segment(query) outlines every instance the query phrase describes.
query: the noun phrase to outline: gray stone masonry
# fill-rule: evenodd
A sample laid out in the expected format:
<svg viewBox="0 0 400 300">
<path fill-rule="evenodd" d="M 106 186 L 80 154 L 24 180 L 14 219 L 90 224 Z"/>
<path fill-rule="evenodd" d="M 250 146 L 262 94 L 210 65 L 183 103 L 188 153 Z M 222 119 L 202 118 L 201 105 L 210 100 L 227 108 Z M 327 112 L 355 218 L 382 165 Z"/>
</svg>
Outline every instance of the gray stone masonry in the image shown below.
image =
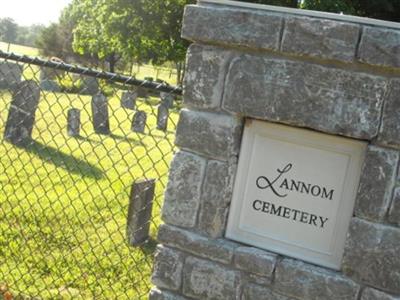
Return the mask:
<svg viewBox="0 0 400 300">
<path fill-rule="evenodd" d="M 400 155 L 400 25 L 388 22 L 268 6 L 225 0 L 199 0 L 197 5 L 186 5 L 181 36 L 194 42 L 188 49 L 183 87 L 183 101 L 185 108 L 181 110 L 175 140 L 178 151 L 172 162 L 162 210 L 163 225 L 159 227 L 158 242 L 163 245 L 157 255 L 153 277 L 154 287 L 149 295 L 152 300 L 216 299 L 245 300 L 400 300 L 400 178 L 398 174 Z M 231 241 L 224 238 L 236 174 L 245 119 L 255 119 L 309 129 L 329 134 L 368 142 L 364 159 L 354 207 L 340 269 L 335 271 L 248 245 Z"/>
<path fill-rule="evenodd" d="M 180 118 L 177 128 L 176 139 L 176 145 L 183 149 L 187 149 L 200 154 L 213 158 L 223 160 L 228 160 L 238 155 L 239 151 L 240 141 L 242 129 L 242 122 L 239 118 L 225 114 L 202 112 L 190 111 L 185 109 L 181 111 Z"/>
<path fill-rule="evenodd" d="M 400 67 L 400 31 L 391 29 L 371 27 L 365 27 L 361 40 L 358 55 L 360 61 L 371 64 L 392 67 Z"/>
<path fill-rule="evenodd" d="M 204 258 L 219 262 L 228 264 L 232 262 L 234 251 L 239 245 L 235 243 L 222 239 L 215 240 L 172 226 L 166 225 L 164 224 L 159 228 L 158 241 L 164 244 Z"/>
<path fill-rule="evenodd" d="M 190 299 L 168 291 L 162 290 L 156 288 L 152 288 L 149 295 L 149 300 L 185 300 Z"/>
<path fill-rule="evenodd" d="M 187 61 L 186 72 L 183 83 L 184 87 L 184 104 L 189 107 L 204 109 L 216 109 L 220 108 L 225 77 L 233 52 L 213 47 L 194 44 L 192 44 L 189 48 L 187 55 Z"/>
<path fill-rule="evenodd" d="M 186 296 L 192 297 L 196 299 L 213 299 L 217 300 L 226 299 L 235 299 L 237 292 L 238 287 L 239 289 L 240 276 L 238 272 L 220 265 L 204 260 L 193 257 L 187 257 L 185 263 L 183 274 L 183 294 Z"/>
<path fill-rule="evenodd" d="M 388 145 L 393 147 L 400 148 L 400 96 L 400 78 L 391 80 L 385 102 L 382 118 L 380 130 L 378 138 L 379 142 L 384 145 Z"/>
<path fill-rule="evenodd" d="M 360 286 L 351 280 L 338 273 L 327 270 L 323 268 L 313 266 L 296 260 L 289 259 L 285 259 L 278 263 L 275 276 L 275 283 L 274 287 L 276 291 L 283 294 L 297 299 L 312 300 L 338 300 L 336 299 L 356 300 Z"/>
<path fill-rule="evenodd" d="M 236 169 L 236 162 L 222 162 L 213 160 L 209 160 L 207 164 L 204 182 L 202 190 L 201 202 L 198 227 L 201 232 L 213 238 L 222 237 L 224 233 L 227 219 L 228 208 L 231 198 L 232 192 Z"/>
<path fill-rule="evenodd" d="M 185 152 L 178 152 L 174 158 L 170 168 L 169 181 L 165 193 L 165 202 L 162 211 L 162 218 L 164 222 L 173 225 L 185 227 L 194 227 L 196 222 L 197 215 L 200 202 L 201 187 L 204 176 L 206 164 L 206 160 L 196 155 Z"/>
<path fill-rule="evenodd" d="M 400 188 L 396 188 L 393 194 L 393 197 L 391 207 L 389 213 L 389 220 L 390 222 L 398 225 L 399 227 L 400 225 Z"/>
<path fill-rule="evenodd" d="M 244 47 L 266 52 L 281 52 L 289 55 L 322 59 L 335 60 L 346 63 L 350 62 L 374 65 L 381 67 L 400 68 L 400 33 L 399 29 L 393 29 L 377 26 L 371 26 L 358 23 L 361 19 L 355 19 L 351 21 L 339 21 L 326 18 L 304 16 L 282 12 L 244 8 L 220 5 L 202 5 L 188 5 L 185 10 L 182 32 L 183 37 L 192 41 L 223 46 L 230 48 Z"/>
<path fill-rule="evenodd" d="M 353 61 L 355 57 L 357 41 L 359 36 L 360 26 L 355 24 L 321 19 L 301 17 L 286 18 L 286 21 L 281 48 L 281 51 L 294 54 L 310 56 L 325 59 L 335 59 L 345 61 Z"/>
<path fill-rule="evenodd" d="M 291 298 L 277 294 L 270 289 L 259 285 L 251 284 L 246 284 L 243 290 L 242 296 L 241 296 L 240 300 L 295 300 L 295 298 Z"/>
<path fill-rule="evenodd" d="M 364 139 L 371 139 L 378 134 L 381 110 L 385 93 L 387 89 L 387 82 L 385 78 L 368 74 L 326 67 L 319 65 L 281 59 L 275 59 L 252 55 L 241 55 L 233 60 L 228 72 L 223 100 L 223 107 L 230 112 L 265 120 L 284 123 L 296 126 L 307 127 L 321 131 Z"/>
<path fill-rule="evenodd" d="M 40 89 L 35 81 L 29 80 L 31 81 L 24 81 L 18 84 L 14 90 L 5 126 L 4 139 L 16 145 L 23 144 L 31 139 L 32 132 L 35 121 L 35 115 L 40 98 Z"/>
<path fill-rule="evenodd" d="M 370 288 L 366 288 L 362 293 L 362 295 L 361 300 L 400 300 L 400 297 L 395 297 L 377 290 Z"/>
<path fill-rule="evenodd" d="M 376 288 L 392 293 L 400 294 L 400 229 L 394 227 L 371 223 L 354 217 L 351 222 L 342 265 L 342 269 L 345 274 Z"/>
<path fill-rule="evenodd" d="M 233 10 L 228 8 L 219 9 L 207 7 L 189 5 L 185 8 L 182 32 L 182 37 L 190 40 L 214 43 L 225 45 L 235 45 L 258 49 L 268 49 L 279 50 L 280 34 L 282 27 L 282 17 L 261 12 L 238 9 Z"/>
<path fill-rule="evenodd" d="M 121 107 L 126 108 L 124 109 L 134 110 L 136 105 L 136 100 L 138 96 L 137 92 L 133 91 L 125 91 L 127 92 L 123 92 L 121 98 Z"/>
<path fill-rule="evenodd" d="M 236 268 L 265 277 L 272 277 L 273 272 L 274 272 L 277 259 L 277 255 L 273 254 L 257 248 L 249 247 L 239 247 L 235 249 L 234 264 Z"/>
<path fill-rule="evenodd" d="M 399 158 L 399 152 L 383 148 L 373 146 L 369 146 L 367 152 L 361 176 L 359 188 L 356 201 L 355 211 L 355 215 L 368 220 L 379 221 L 383 221 L 388 211 L 392 196 Z"/>
<path fill-rule="evenodd" d="M 183 263 L 185 258 L 184 254 L 178 251 L 161 246 L 158 246 L 155 256 L 155 260 L 153 270 L 152 278 L 152 283 L 159 287 L 171 290 L 177 290 L 181 287 L 182 277 Z"/>
<path fill-rule="evenodd" d="M 22 79 L 23 65 L 18 64 L 9 62 L 7 61 L 4 61 L 0 62 L 0 89 L 12 89 L 16 88 L 19 83 L 20 83 Z"/>
</svg>

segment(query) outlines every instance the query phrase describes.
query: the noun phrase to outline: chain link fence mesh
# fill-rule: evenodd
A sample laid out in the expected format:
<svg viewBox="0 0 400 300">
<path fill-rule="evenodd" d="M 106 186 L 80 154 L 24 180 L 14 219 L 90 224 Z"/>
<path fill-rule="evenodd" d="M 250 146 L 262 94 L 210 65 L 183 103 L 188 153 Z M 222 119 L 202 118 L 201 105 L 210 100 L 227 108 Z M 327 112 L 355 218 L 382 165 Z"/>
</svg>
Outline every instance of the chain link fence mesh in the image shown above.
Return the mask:
<svg viewBox="0 0 400 300">
<path fill-rule="evenodd" d="M 150 277 L 157 229 L 160 222 L 160 213 L 169 165 L 174 153 L 174 136 L 180 108 L 179 89 L 160 82 L 138 80 L 120 75 L 0 52 L 0 288 L 0 297 L 14 299 L 146 299 L 150 286 Z"/>
</svg>

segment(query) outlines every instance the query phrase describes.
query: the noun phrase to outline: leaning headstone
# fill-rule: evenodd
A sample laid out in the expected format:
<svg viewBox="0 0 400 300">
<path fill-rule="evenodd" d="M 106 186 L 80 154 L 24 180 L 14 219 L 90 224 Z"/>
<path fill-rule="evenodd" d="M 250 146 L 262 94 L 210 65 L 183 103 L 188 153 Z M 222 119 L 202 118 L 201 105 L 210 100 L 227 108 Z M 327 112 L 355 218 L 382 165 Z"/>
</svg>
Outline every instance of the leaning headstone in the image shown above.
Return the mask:
<svg viewBox="0 0 400 300">
<path fill-rule="evenodd" d="M 143 111 L 137 111 L 134 116 L 133 119 L 131 129 L 133 132 L 144 133 L 145 128 L 146 124 L 147 116 L 145 112 Z"/>
<path fill-rule="evenodd" d="M 81 89 L 80 93 L 87 95 L 94 95 L 98 93 L 100 89 L 99 83 L 96 77 L 82 76 L 81 78 L 82 82 Z"/>
<path fill-rule="evenodd" d="M 131 190 L 127 221 L 127 235 L 128 243 L 133 246 L 139 245 L 146 241 L 149 237 L 149 233 L 153 200 L 155 187 L 155 179 L 143 179 L 137 181 L 133 183 Z"/>
<path fill-rule="evenodd" d="M 73 109 L 68 110 L 67 123 L 67 131 L 68 135 L 74 137 L 79 136 L 80 130 L 80 110 L 75 108 L 71 108 Z"/>
<path fill-rule="evenodd" d="M 135 102 L 137 97 L 137 93 L 133 91 L 127 91 L 122 94 L 121 101 L 121 105 L 122 107 L 127 109 L 134 110 L 135 108 Z"/>
<path fill-rule="evenodd" d="M 21 81 L 23 69 L 23 65 L 18 64 L 9 62 L 7 61 L 2 61 L 4 62 L 0 62 L 0 88 L 5 89 L 12 89 L 16 88 Z"/>
<path fill-rule="evenodd" d="M 109 125 L 108 102 L 108 101 L 105 95 L 101 94 L 97 94 L 92 97 L 92 103 L 91 101 L 92 111 L 92 116 L 93 126 L 96 133 L 101 134 L 109 134 L 110 132 Z"/>
<path fill-rule="evenodd" d="M 35 115 L 40 97 L 40 89 L 35 81 L 29 80 L 31 81 L 23 81 L 17 85 L 13 95 L 9 111 L 5 128 L 4 139 L 16 145 L 18 145 L 30 140 L 35 120 Z"/>
<path fill-rule="evenodd" d="M 175 96 L 173 94 L 169 93 L 161 92 L 160 95 L 161 101 L 164 106 L 170 109 L 171 108 L 173 107 L 174 99 L 175 101 Z"/>
<path fill-rule="evenodd" d="M 157 129 L 164 131 L 168 130 L 167 129 L 169 112 L 168 108 L 162 104 L 158 106 L 157 117 Z"/>
</svg>

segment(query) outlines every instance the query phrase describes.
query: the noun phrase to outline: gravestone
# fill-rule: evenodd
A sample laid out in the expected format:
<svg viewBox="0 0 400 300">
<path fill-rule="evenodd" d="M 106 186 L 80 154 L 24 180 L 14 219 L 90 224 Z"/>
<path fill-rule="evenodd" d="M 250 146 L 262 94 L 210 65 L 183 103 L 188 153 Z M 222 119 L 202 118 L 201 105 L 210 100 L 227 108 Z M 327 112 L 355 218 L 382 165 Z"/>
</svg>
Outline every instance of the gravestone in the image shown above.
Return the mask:
<svg viewBox="0 0 400 300">
<path fill-rule="evenodd" d="M 139 87 L 136 89 L 137 97 L 143 98 L 147 98 L 148 96 L 148 90 L 146 88 L 142 87 Z"/>
<path fill-rule="evenodd" d="M 169 111 L 167 107 L 163 104 L 161 104 L 158 106 L 157 113 L 157 129 L 164 131 L 168 130 L 167 129 L 169 115 Z"/>
<path fill-rule="evenodd" d="M 123 92 L 121 99 L 121 105 L 122 107 L 128 109 L 133 110 L 135 109 L 136 99 L 138 96 L 137 92 L 133 91 L 125 91 L 127 92 Z"/>
<path fill-rule="evenodd" d="M 40 70 L 40 87 L 42 90 L 55 92 L 59 92 L 62 90 L 61 89 L 57 81 L 61 79 L 64 75 L 65 71 L 52 68 L 45 67 L 41 67 Z"/>
<path fill-rule="evenodd" d="M 89 76 L 83 76 L 83 75 L 80 77 L 82 82 L 81 87 L 81 91 L 79 92 L 85 95 L 94 95 L 98 93 L 100 89 L 100 86 L 98 81 L 97 78 Z"/>
<path fill-rule="evenodd" d="M 137 181 L 132 185 L 129 204 L 127 222 L 127 235 L 128 243 L 132 246 L 137 246 L 148 240 L 149 236 L 149 232 L 151 220 L 151 216 L 153 200 L 154 196 L 155 184 L 155 179 L 144 179 Z"/>
<path fill-rule="evenodd" d="M 144 133 L 147 119 L 147 114 L 143 111 L 137 111 L 134 116 L 132 122 L 131 130 L 134 132 L 140 133 Z"/>
<path fill-rule="evenodd" d="M 18 64 L 7 61 L 3 61 L 1 62 L 0 63 L 0 89 L 13 89 L 18 86 L 22 79 L 23 65 Z"/>
<path fill-rule="evenodd" d="M 22 144 L 30 140 L 35 120 L 35 113 L 37 109 L 40 97 L 40 91 L 36 81 L 23 81 L 16 86 L 12 99 L 6 123 L 4 135 L 4 139 L 16 145 Z"/>
<path fill-rule="evenodd" d="M 161 92 L 160 95 L 161 102 L 165 107 L 169 109 L 172 108 L 174 103 L 175 97 L 173 94 L 169 93 Z"/>
<path fill-rule="evenodd" d="M 110 134 L 109 121 L 108 104 L 108 100 L 106 96 L 102 94 L 97 94 L 92 97 L 91 108 L 92 106 L 92 116 L 93 126 L 96 133 L 101 134 Z"/>
<path fill-rule="evenodd" d="M 75 108 L 73 108 L 68 110 L 67 123 L 67 131 L 68 135 L 74 137 L 79 136 L 80 130 L 80 110 Z"/>
</svg>

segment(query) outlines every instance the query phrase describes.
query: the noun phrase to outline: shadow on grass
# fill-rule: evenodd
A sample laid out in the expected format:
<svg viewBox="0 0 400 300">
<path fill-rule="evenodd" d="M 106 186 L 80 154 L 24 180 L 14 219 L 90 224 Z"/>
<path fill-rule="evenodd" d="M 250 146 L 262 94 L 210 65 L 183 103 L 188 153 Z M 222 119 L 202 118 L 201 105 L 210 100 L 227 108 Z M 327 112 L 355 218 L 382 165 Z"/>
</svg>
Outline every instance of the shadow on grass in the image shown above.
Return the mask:
<svg viewBox="0 0 400 300">
<path fill-rule="evenodd" d="M 35 155 L 45 162 L 51 163 L 58 167 L 62 168 L 69 172 L 86 177 L 97 179 L 101 179 L 103 176 L 102 170 L 92 165 L 87 162 L 66 154 L 62 152 L 55 148 L 40 143 L 34 140 L 32 140 L 24 145 L 19 145 L 20 148 L 22 148 L 28 152 Z"/>
</svg>

